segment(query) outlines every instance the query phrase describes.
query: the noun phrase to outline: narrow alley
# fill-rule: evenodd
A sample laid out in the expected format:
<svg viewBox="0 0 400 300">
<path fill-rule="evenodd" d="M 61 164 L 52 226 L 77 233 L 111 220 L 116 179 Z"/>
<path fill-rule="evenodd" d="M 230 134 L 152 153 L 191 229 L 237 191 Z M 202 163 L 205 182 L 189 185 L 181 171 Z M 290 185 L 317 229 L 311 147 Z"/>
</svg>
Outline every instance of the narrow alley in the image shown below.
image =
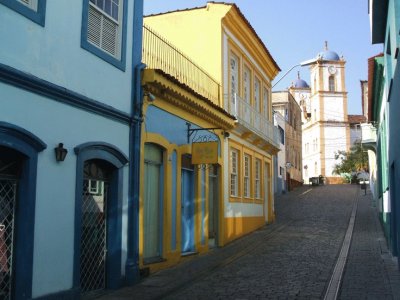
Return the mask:
<svg viewBox="0 0 400 300">
<path fill-rule="evenodd" d="M 216 249 L 207 254 L 192 259 L 174 268 L 154 274 L 137 285 L 108 294 L 100 299 L 325 299 L 327 292 L 349 222 L 354 204 L 357 209 L 349 253 L 347 262 L 342 273 L 342 281 L 335 299 L 400 299 L 400 280 L 396 267 L 396 261 L 388 254 L 385 240 L 376 213 L 376 209 L 371 206 L 371 194 L 364 195 L 359 185 L 333 185 L 313 187 L 304 186 L 291 193 L 276 198 L 276 222 L 238 240 L 223 248 Z"/>
</svg>

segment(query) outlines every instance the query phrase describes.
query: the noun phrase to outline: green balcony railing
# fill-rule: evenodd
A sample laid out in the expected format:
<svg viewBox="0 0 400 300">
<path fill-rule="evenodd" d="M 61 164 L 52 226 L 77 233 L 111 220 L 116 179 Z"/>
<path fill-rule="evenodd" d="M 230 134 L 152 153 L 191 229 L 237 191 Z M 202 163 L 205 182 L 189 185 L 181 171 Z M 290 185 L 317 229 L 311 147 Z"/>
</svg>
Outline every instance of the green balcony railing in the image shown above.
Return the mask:
<svg viewBox="0 0 400 300">
<path fill-rule="evenodd" d="M 159 69 L 178 80 L 181 83 L 187 86 L 197 93 L 212 101 L 212 102 L 220 106 L 220 84 L 205 71 L 169 42 L 147 26 L 143 25 L 143 36 L 142 59 L 149 69 Z"/>
</svg>

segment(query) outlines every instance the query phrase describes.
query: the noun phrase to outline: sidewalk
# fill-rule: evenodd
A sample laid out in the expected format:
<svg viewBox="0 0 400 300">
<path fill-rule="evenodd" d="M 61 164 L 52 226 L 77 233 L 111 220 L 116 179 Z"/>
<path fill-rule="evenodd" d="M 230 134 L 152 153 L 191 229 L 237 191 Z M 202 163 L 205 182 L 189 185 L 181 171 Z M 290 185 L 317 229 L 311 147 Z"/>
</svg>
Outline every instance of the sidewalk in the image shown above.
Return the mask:
<svg viewBox="0 0 400 300">
<path fill-rule="evenodd" d="M 343 275 L 342 282 L 338 299 L 400 299 L 400 273 L 397 264 L 397 259 L 391 256 L 387 247 L 387 243 L 380 223 L 378 217 L 377 209 L 372 206 L 372 195 L 370 191 L 367 191 L 367 195 L 364 195 L 364 191 L 360 191 L 357 213 L 349 255 Z"/>
</svg>

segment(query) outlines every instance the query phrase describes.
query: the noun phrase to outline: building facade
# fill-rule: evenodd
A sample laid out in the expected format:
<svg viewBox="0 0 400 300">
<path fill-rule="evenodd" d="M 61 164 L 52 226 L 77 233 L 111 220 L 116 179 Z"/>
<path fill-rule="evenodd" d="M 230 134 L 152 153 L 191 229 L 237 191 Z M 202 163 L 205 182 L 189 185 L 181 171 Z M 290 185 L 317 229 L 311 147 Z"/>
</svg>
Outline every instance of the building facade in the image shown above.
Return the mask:
<svg viewBox="0 0 400 300">
<path fill-rule="evenodd" d="M 272 181 L 273 175 L 272 157 L 279 149 L 279 138 L 277 130 L 273 125 L 271 103 L 271 80 L 279 73 L 279 68 L 269 52 L 250 24 L 235 4 L 209 2 L 206 6 L 148 16 L 144 22 L 184 52 L 222 85 L 217 98 L 211 100 L 217 105 L 237 118 L 236 126 L 231 131 L 222 151 L 223 155 L 224 172 L 221 187 L 221 216 L 224 220 L 220 230 L 219 245 L 223 245 L 272 221 L 274 217 L 273 206 Z"/>
<path fill-rule="evenodd" d="M 134 211 L 138 193 L 138 147 L 140 127 L 140 92 L 141 44 L 143 1 L 114 1 L 112 6 L 106 8 L 101 1 L 82 0 L 78 5 L 71 5 L 70 1 L 34 1 L 0 0 L 0 7 L 0 93 L 1 102 L 0 121 L 0 299 L 75 299 L 95 291 L 117 288 L 129 282 L 133 282 L 139 273 L 138 263 L 137 222 Z"/>
<path fill-rule="evenodd" d="M 140 268 L 152 272 L 169 267 L 185 259 L 191 255 L 205 252 L 219 244 L 221 239 L 220 232 L 224 220 L 221 216 L 221 204 L 223 175 L 226 167 L 223 163 L 223 152 L 229 131 L 235 126 L 235 118 L 211 101 L 210 87 L 213 83 L 218 93 L 220 85 L 172 45 L 145 25 L 143 37 L 143 61 L 147 66 L 144 71 L 142 83 L 145 97 L 143 110 L 144 122 L 142 129 L 142 137 L 141 150 L 144 155 L 141 164 L 140 223 Z M 191 85 L 191 82 L 182 82 L 178 74 L 184 74 L 187 79 L 203 77 L 204 81 Z M 173 58 L 177 61 L 174 66 L 165 67 L 165 63 Z M 190 64 L 192 69 L 185 68 Z"/>
<path fill-rule="evenodd" d="M 358 143 L 358 144 L 361 143 L 362 137 L 361 124 L 366 122 L 366 117 L 363 115 L 348 115 L 348 119 L 350 131 L 350 147 Z"/>
<path fill-rule="evenodd" d="M 284 116 L 285 122 L 285 173 L 287 190 L 290 191 L 299 186 L 303 183 L 302 168 L 302 124 L 301 126 L 302 112 L 299 103 L 297 103 L 292 95 L 289 91 L 277 92 L 272 92 L 272 102 L 273 110 Z"/>
<path fill-rule="evenodd" d="M 328 50 L 327 42 L 324 50 L 318 54 L 311 64 L 310 62 L 311 88 L 307 88 L 308 84 L 304 83 L 298 86 L 294 85 L 290 90 L 296 100 L 303 109 L 303 177 L 307 183 L 307 178 L 322 176 L 326 178 L 327 183 L 338 183 L 342 181 L 339 175 L 333 173 L 334 167 L 338 162 L 335 158 L 336 151 L 349 151 L 350 147 L 350 130 L 348 121 L 347 104 L 347 93 L 345 83 L 345 61 L 336 52 Z"/>
<path fill-rule="evenodd" d="M 286 142 L 285 135 L 286 122 L 284 117 L 282 116 L 280 112 L 274 112 L 274 125 L 278 128 L 280 140 L 279 139 L 280 147 L 280 151 L 275 155 L 273 160 L 274 170 L 274 194 L 279 195 L 283 193 L 286 193 L 287 189 L 286 176 L 286 150 L 285 146 Z"/>
<path fill-rule="evenodd" d="M 400 0 L 388 0 L 386 1 L 369 1 L 369 10 L 371 25 L 372 44 L 383 44 L 384 53 L 369 59 L 368 111 L 371 112 L 370 124 L 365 124 L 363 132 L 363 145 L 370 145 L 372 149 L 376 151 L 376 200 L 380 209 L 382 220 L 392 255 L 399 257 L 399 226 L 400 214 L 399 187 L 398 183 L 400 179 L 399 170 L 399 159 L 400 155 L 398 133 L 400 129 L 398 118 L 400 107 L 398 100 L 400 93 L 400 71 L 398 57 L 400 42 L 399 32 L 400 26 Z M 376 136 L 376 144 L 373 143 Z"/>
</svg>

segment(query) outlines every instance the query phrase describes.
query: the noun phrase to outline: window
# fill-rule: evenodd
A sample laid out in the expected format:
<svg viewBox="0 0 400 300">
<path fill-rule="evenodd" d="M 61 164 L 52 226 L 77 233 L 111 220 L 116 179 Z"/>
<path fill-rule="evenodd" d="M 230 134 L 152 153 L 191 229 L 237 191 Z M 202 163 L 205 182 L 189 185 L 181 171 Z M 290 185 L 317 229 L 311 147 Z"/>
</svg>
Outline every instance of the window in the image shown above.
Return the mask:
<svg viewBox="0 0 400 300">
<path fill-rule="evenodd" d="M 245 154 L 244 157 L 244 197 L 249 198 L 250 198 L 251 195 L 250 190 L 250 183 L 251 165 L 251 158 L 250 156 Z"/>
<path fill-rule="evenodd" d="M 230 192 L 231 196 L 237 197 L 238 195 L 238 151 L 235 149 L 231 149 L 230 154 L 230 180 L 231 178 L 230 187 Z"/>
<path fill-rule="evenodd" d="M 236 103 L 235 98 L 235 94 L 237 95 L 239 92 L 239 87 L 238 83 L 239 77 L 239 59 L 236 55 L 231 52 L 230 63 L 230 75 L 231 81 L 230 79 L 231 88 L 231 92 L 232 106 L 235 107 Z"/>
<path fill-rule="evenodd" d="M 46 0 L 0 0 L 0 3 L 10 8 L 29 19 L 38 24 L 44 27 L 45 23 L 45 16 Z"/>
<path fill-rule="evenodd" d="M 260 110 L 260 80 L 256 77 L 255 76 L 254 85 L 254 102 L 255 110 L 259 112 Z"/>
<path fill-rule="evenodd" d="M 315 162 L 314 167 L 314 175 L 317 175 L 318 173 L 318 167 L 317 162 Z"/>
<path fill-rule="evenodd" d="M 35 0 L 16 0 L 26 6 L 35 11 L 37 11 L 37 1 Z"/>
<path fill-rule="evenodd" d="M 329 76 L 329 91 L 335 91 L 335 79 L 334 75 L 330 75 L 332 76 Z"/>
<path fill-rule="evenodd" d="M 144 195 L 143 204 L 144 218 L 143 232 L 144 236 L 143 255 L 146 262 L 150 262 L 162 256 L 162 227 L 163 217 L 162 213 L 163 201 L 163 179 L 163 149 L 155 144 L 147 143 L 145 144 L 144 167 Z"/>
<path fill-rule="evenodd" d="M 264 88 L 263 91 L 263 109 L 264 115 L 269 121 L 269 93 L 267 88 Z"/>
<path fill-rule="evenodd" d="M 250 74 L 251 74 L 249 69 L 246 65 L 244 68 L 243 75 L 243 96 L 244 100 L 248 103 L 250 103 L 250 91 L 251 81 Z"/>
<path fill-rule="evenodd" d="M 282 167 L 280 167 L 280 175 L 282 176 L 284 173 L 284 168 Z"/>
<path fill-rule="evenodd" d="M 81 46 L 99 57 L 124 71 L 125 69 L 125 47 L 126 25 L 126 4 L 124 0 L 85 0 L 83 7 L 83 21 Z"/>
<path fill-rule="evenodd" d="M 260 159 L 256 159 L 255 164 L 255 198 L 260 199 L 261 197 L 261 161 Z"/>
<path fill-rule="evenodd" d="M 280 138 L 281 144 L 283 144 L 284 146 L 285 142 L 285 136 L 284 129 L 278 125 L 279 132 L 280 134 Z"/>
</svg>

